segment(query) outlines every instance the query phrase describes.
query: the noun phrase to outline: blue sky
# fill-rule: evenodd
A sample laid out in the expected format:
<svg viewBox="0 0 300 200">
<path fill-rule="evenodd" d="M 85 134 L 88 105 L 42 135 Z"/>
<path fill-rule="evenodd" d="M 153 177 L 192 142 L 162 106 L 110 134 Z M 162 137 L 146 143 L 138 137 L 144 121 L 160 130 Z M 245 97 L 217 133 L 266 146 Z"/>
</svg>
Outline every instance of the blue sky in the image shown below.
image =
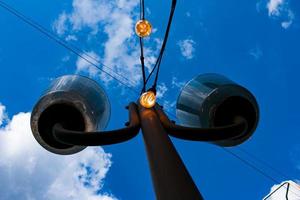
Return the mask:
<svg viewBox="0 0 300 200">
<path fill-rule="evenodd" d="M 178 2 L 169 40 L 162 64 L 159 85 L 159 102 L 171 113 L 175 114 L 175 101 L 183 84 L 199 74 L 210 72 L 219 73 L 246 87 L 255 95 L 260 106 L 261 118 L 256 134 L 240 147 L 261 159 L 287 175 L 290 180 L 298 181 L 300 172 L 299 116 L 300 108 L 299 80 L 300 24 L 299 17 L 300 3 L 296 0 L 219 1 L 215 0 L 203 1 L 191 0 Z M 128 102 L 137 100 L 138 96 L 129 90 L 44 36 L 4 10 L 0 8 L 0 112 L 0 199 L 102 199 L 155 199 L 141 134 L 127 143 L 101 148 L 89 148 L 78 154 L 71 156 L 57 156 L 47 152 L 34 141 L 29 126 L 30 112 L 39 97 L 53 79 L 62 75 L 75 73 L 90 76 L 105 88 L 112 106 L 112 115 L 107 130 L 122 126 L 127 120 L 127 114 L 124 107 Z M 141 76 L 139 60 L 138 40 L 134 33 L 134 25 L 139 15 L 138 0 L 71 0 L 62 2 L 58 0 L 36 1 L 6 0 L 7 3 L 52 31 L 61 38 L 79 47 L 117 72 L 131 79 L 135 88 L 140 89 Z M 172 139 L 197 185 L 206 199 L 254 200 L 261 199 L 268 194 L 274 183 L 216 146 L 209 144 Z M 146 53 L 146 66 L 151 68 L 158 52 L 167 21 L 170 1 L 146 1 L 147 17 L 154 27 L 154 33 L 145 41 Z M 230 148 L 238 155 L 248 160 L 280 182 L 288 179 L 272 171 L 236 148 Z"/>
</svg>

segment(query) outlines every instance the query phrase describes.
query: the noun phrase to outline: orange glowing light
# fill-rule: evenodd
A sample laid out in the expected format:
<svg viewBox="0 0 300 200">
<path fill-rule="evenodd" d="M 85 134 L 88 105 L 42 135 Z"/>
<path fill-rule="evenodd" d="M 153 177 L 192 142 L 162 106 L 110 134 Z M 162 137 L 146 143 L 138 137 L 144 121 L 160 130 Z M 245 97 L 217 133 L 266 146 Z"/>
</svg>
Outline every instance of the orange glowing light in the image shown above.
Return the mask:
<svg viewBox="0 0 300 200">
<path fill-rule="evenodd" d="M 136 24 L 135 28 L 136 34 L 140 37 L 146 37 L 150 35 L 152 31 L 152 27 L 150 23 L 146 20 L 139 20 Z"/>
<path fill-rule="evenodd" d="M 143 93 L 140 98 L 140 103 L 143 107 L 148 108 L 152 108 L 156 103 L 156 96 L 154 92 L 153 91 L 149 91 L 144 93 Z"/>
</svg>

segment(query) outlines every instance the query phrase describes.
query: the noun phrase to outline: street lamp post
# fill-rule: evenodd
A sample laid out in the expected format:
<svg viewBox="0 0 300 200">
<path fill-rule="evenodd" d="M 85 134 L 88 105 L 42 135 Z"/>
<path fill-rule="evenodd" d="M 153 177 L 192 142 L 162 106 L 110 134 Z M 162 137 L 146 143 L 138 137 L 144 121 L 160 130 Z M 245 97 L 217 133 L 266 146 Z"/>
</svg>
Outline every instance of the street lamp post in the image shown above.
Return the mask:
<svg viewBox="0 0 300 200">
<path fill-rule="evenodd" d="M 83 76 L 64 76 L 55 80 L 33 109 L 31 124 L 34 137 L 44 148 L 53 153 L 66 155 L 76 153 L 88 146 L 98 146 L 109 145 L 124 142 L 134 137 L 142 130 L 146 150 L 157 200 L 192 200 L 203 199 L 193 180 L 181 159 L 169 137 L 171 136 L 186 140 L 210 142 L 222 146 L 234 146 L 246 141 L 253 133 L 258 123 L 258 107 L 255 99 L 249 91 L 222 76 L 214 74 L 210 74 L 197 77 L 184 86 L 177 102 L 177 115 L 184 126 L 180 126 L 171 122 L 159 104 L 151 108 L 144 107 L 139 103 L 132 102 L 126 107 L 129 111 L 129 121 L 124 128 L 108 131 L 103 131 L 109 118 L 110 110 L 108 99 L 103 90 L 93 81 Z"/>
<path fill-rule="evenodd" d="M 141 126 L 146 149 L 150 167 L 153 182 L 156 193 L 157 199 L 166 200 L 184 200 L 182 199 L 192 200 L 203 199 L 195 184 L 177 152 L 166 131 L 162 124 L 158 115 L 156 112 L 158 107 L 151 109 L 146 109 L 139 105 L 139 113 L 141 121 Z"/>
</svg>

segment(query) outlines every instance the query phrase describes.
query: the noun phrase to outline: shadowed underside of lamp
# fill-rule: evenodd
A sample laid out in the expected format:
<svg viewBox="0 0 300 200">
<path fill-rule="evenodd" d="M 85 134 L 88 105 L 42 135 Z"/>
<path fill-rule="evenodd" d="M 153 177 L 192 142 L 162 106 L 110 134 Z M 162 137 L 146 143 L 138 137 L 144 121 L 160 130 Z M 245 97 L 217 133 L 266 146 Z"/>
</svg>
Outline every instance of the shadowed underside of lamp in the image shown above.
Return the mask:
<svg viewBox="0 0 300 200">
<path fill-rule="evenodd" d="M 234 146 L 240 144 L 249 138 L 254 132 L 257 126 L 259 117 L 259 112 L 258 105 L 254 96 L 246 89 L 221 75 L 215 74 L 202 74 L 189 81 L 183 88 L 177 100 L 176 113 L 177 117 L 182 125 L 191 127 L 206 128 L 222 127 L 233 123 L 240 118 L 246 120 L 248 128 L 242 135 L 231 139 L 227 139 L 223 141 L 213 142 L 214 143 L 221 146 Z"/>
<path fill-rule="evenodd" d="M 31 126 L 34 137 L 45 149 L 53 153 L 66 155 L 76 153 L 84 149 L 86 147 L 65 144 L 58 141 L 54 138 L 52 131 L 55 124 L 61 124 L 64 128 L 75 131 L 84 131 L 88 132 L 102 130 L 106 127 L 110 116 L 110 106 L 109 101 L 103 89 L 94 81 L 86 77 L 75 75 L 67 75 L 58 78 L 52 82 L 49 88 L 34 107 L 31 119 Z"/>
</svg>

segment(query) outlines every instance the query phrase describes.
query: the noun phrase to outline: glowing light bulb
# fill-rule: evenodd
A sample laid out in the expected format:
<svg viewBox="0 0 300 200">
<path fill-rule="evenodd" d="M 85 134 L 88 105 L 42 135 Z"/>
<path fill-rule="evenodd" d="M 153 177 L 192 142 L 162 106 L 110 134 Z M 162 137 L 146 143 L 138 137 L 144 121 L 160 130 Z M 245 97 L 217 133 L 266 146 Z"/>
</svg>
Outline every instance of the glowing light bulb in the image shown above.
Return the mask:
<svg viewBox="0 0 300 200">
<path fill-rule="evenodd" d="M 150 23 L 146 20 L 140 20 L 136 23 L 135 28 L 136 34 L 140 37 L 146 37 L 150 35 L 152 31 L 152 27 Z"/>
<path fill-rule="evenodd" d="M 148 91 L 144 93 L 143 93 L 140 98 L 140 103 L 143 107 L 148 108 L 152 108 L 156 103 L 156 96 L 154 92 L 152 91 Z"/>
</svg>

